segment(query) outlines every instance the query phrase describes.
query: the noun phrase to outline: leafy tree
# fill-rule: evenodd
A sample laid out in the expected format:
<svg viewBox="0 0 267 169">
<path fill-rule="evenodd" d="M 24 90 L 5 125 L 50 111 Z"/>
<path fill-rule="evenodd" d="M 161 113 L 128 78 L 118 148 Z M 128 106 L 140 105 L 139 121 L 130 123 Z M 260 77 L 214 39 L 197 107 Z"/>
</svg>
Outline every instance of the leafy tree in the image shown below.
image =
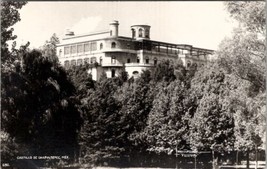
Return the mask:
<svg viewBox="0 0 267 169">
<path fill-rule="evenodd" d="M 59 65 L 52 63 L 46 58 L 43 57 L 39 51 L 34 50 L 24 55 L 21 67 L 18 67 L 15 71 L 5 72 L 2 81 L 2 98 L 1 103 L 2 107 L 1 112 L 1 128 L 6 132 L 20 144 L 24 144 L 28 146 L 30 154 L 42 155 L 49 154 L 60 154 L 64 155 L 69 154 L 71 157 L 77 149 L 77 132 L 79 129 L 81 121 L 79 112 L 76 107 L 77 101 L 71 97 L 74 95 L 75 90 L 74 86 L 70 83 L 64 70 Z"/>
<path fill-rule="evenodd" d="M 92 75 L 88 73 L 88 69 L 94 65 L 85 64 L 87 65 L 82 65 L 73 67 L 67 70 L 68 75 L 73 83 L 76 89 L 76 94 L 77 98 L 82 99 L 86 97 L 87 97 L 88 90 L 92 89 L 93 91 L 95 88 L 96 82 L 92 80 Z"/>
<path fill-rule="evenodd" d="M 60 43 L 59 39 L 56 35 L 55 33 L 51 36 L 50 40 L 45 42 L 45 44 L 41 47 L 41 51 L 43 56 L 48 58 L 51 62 L 58 62 L 58 59 L 56 51 L 56 46 L 59 42 Z"/>
<path fill-rule="evenodd" d="M 195 76 L 192 81 L 192 88 L 190 89 L 194 98 L 196 99 L 197 103 L 197 108 L 192 119 L 190 119 L 190 144 L 193 150 L 211 150 L 217 152 L 222 152 L 234 150 L 233 149 L 235 139 L 234 134 L 234 112 L 231 105 L 230 98 L 230 89 L 229 78 L 223 71 L 218 69 L 218 66 L 215 65 L 207 69 L 200 70 Z"/>
<path fill-rule="evenodd" d="M 18 58 L 11 57 L 10 52 L 8 49 L 8 45 L 7 42 L 11 40 L 15 40 L 17 36 L 12 34 L 14 29 L 11 27 L 16 23 L 20 21 L 20 15 L 18 11 L 20 9 L 28 2 L 24 1 L 18 2 L 14 1 L 1 1 L 1 59 L 2 65 L 8 61 L 10 62 L 8 63 L 12 63 Z"/>
<path fill-rule="evenodd" d="M 174 66 L 171 62 L 170 60 L 165 60 L 163 61 L 156 65 L 156 66 L 152 71 L 152 77 L 153 81 L 157 82 L 162 81 L 166 81 L 170 82 L 174 80 L 175 80 L 174 70 Z"/>
<path fill-rule="evenodd" d="M 265 2 L 261 1 L 248 2 L 244 1 L 242 2 L 228 1 L 230 2 L 225 2 L 225 5 L 231 16 L 241 23 L 244 27 L 246 27 L 248 31 L 254 32 L 258 32 L 262 34 L 265 34 L 265 27 L 266 23 L 265 16 Z"/>
<path fill-rule="evenodd" d="M 226 39 L 222 42 L 217 53 L 219 59 L 218 61 L 219 65 L 235 78 L 231 83 L 239 83 L 236 88 L 232 93 L 232 98 L 233 108 L 235 112 L 235 133 L 236 139 L 235 146 L 236 150 L 247 151 L 247 155 L 249 155 L 249 151 L 258 147 L 262 143 L 261 139 L 265 130 L 261 127 L 266 125 L 266 117 L 261 113 L 266 109 L 266 105 L 262 104 L 265 100 L 266 94 L 265 95 L 266 87 L 265 75 L 266 67 L 266 42 L 265 35 L 266 37 L 265 28 L 266 21 L 265 10 L 265 2 L 258 1 L 256 2 L 225 2 L 226 7 L 232 17 L 239 22 L 239 26 L 233 34 L 233 37 Z M 247 160 L 247 168 L 249 165 L 249 160 Z"/>
<path fill-rule="evenodd" d="M 183 146 L 179 143 L 181 143 L 182 134 L 180 133 L 181 125 L 180 127 L 182 114 L 184 114 L 182 102 L 183 95 L 181 92 L 182 90 L 180 85 L 173 82 L 169 85 L 164 82 L 157 84 L 158 92 L 154 99 L 153 103 L 153 107 L 149 114 L 147 125 L 145 129 L 146 140 L 148 141 L 149 149 L 150 151 L 170 153 L 178 147 Z"/>
<path fill-rule="evenodd" d="M 120 109 L 113 95 L 114 91 L 116 91 L 118 82 L 117 83 L 116 78 L 113 78 L 100 81 L 96 88 L 94 92 L 90 93 L 87 100 L 86 106 L 86 110 L 84 114 L 84 123 L 82 129 L 80 133 L 80 143 L 82 151 L 82 155 L 84 162 L 88 163 L 89 162 L 96 164 L 100 164 L 104 161 L 109 158 L 114 158 L 118 157 L 120 153 L 124 151 L 123 141 L 120 137 L 120 128 L 117 126 L 120 115 L 117 113 Z"/>
</svg>

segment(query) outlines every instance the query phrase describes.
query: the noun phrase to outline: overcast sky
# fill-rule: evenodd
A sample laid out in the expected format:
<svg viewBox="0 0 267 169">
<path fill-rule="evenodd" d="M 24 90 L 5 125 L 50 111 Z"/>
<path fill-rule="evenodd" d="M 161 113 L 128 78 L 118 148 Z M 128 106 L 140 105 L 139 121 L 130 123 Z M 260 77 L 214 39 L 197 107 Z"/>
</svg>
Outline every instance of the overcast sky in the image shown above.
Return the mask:
<svg viewBox="0 0 267 169">
<path fill-rule="evenodd" d="M 136 2 L 132 1 L 124 2 L 111 1 L 89 2 L 84 1 L 78 2 L 66 2 L 59 1 L 55 2 L 28 2 L 20 11 L 21 17 L 21 21 L 14 26 L 14 34 L 18 36 L 17 40 L 17 44 L 25 43 L 29 40 L 31 48 L 38 48 L 55 33 L 61 38 L 67 28 L 72 29 L 76 34 L 80 34 L 109 29 L 109 21 L 115 20 L 119 20 L 119 35 L 131 37 L 130 26 L 134 24 L 147 24 L 151 26 L 151 31 L 150 36 L 152 40 L 156 40 L 178 44 L 189 44 L 194 46 L 216 50 L 219 44 L 225 36 L 230 36 L 232 31 L 236 24 L 229 16 L 222 2 L 200 2 L 194 1 L 188 2 L 184 1 L 178 2 L 155 2 L 151 1 L 143 2 Z"/>
</svg>

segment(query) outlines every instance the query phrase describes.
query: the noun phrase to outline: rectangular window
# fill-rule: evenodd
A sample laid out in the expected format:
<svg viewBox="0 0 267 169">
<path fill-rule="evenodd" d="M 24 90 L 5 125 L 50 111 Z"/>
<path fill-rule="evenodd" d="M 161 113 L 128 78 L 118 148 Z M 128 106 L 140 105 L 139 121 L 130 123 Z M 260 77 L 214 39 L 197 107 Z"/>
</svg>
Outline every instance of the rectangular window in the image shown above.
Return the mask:
<svg viewBox="0 0 267 169">
<path fill-rule="evenodd" d="M 96 42 L 92 42 L 91 45 L 91 51 L 93 51 L 97 50 L 97 43 Z"/>
<path fill-rule="evenodd" d="M 83 45 L 81 44 L 80 43 L 77 47 L 78 53 L 83 53 Z"/>
<path fill-rule="evenodd" d="M 76 45 L 72 46 L 71 47 L 71 54 L 75 54 L 77 51 Z"/>
<path fill-rule="evenodd" d="M 130 59 L 127 59 L 127 63 L 130 63 L 131 62 Z"/>
<path fill-rule="evenodd" d="M 70 54 L 70 47 L 64 47 L 64 55 L 66 55 Z"/>
<path fill-rule="evenodd" d="M 90 47 L 89 49 L 89 43 L 85 43 L 87 44 L 84 44 L 84 52 L 89 52 Z"/>
</svg>

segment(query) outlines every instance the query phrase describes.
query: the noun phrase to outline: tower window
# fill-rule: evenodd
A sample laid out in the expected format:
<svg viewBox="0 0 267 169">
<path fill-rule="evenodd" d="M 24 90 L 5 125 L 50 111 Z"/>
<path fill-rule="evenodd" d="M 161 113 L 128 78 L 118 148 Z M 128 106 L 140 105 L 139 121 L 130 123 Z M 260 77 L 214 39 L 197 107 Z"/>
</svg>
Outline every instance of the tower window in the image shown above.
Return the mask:
<svg viewBox="0 0 267 169">
<path fill-rule="evenodd" d="M 149 38 L 149 30 L 147 28 L 145 31 L 145 37 L 148 38 Z"/>
<path fill-rule="evenodd" d="M 130 63 L 131 62 L 129 57 L 127 60 L 127 63 Z"/>
<path fill-rule="evenodd" d="M 141 58 L 137 57 L 137 63 L 140 63 L 140 59 Z"/>
<path fill-rule="evenodd" d="M 139 37 L 143 37 L 143 31 L 140 27 L 138 34 L 139 32 Z"/>
<path fill-rule="evenodd" d="M 116 48 L 116 44 L 117 43 L 113 42 L 112 41 L 111 48 Z"/>
<path fill-rule="evenodd" d="M 100 46 L 100 50 L 104 49 L 103 48 L 103 44 L 101 42 Z"/>
<path fill-rule="evenodd" d="M 133 39 L 136 35 L 136 33 L 135 29 L 132 29 L 132 37 Z"/>
</svg>

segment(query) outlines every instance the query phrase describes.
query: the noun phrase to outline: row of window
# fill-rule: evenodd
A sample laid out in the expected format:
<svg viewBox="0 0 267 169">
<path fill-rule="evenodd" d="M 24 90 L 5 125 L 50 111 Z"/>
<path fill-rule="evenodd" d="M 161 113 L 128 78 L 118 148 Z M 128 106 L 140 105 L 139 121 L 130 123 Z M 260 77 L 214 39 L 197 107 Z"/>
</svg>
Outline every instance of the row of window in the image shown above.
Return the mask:
<svg viewBox="0 0 267 169">
<path fill-rule="evenodd" d="M 95 42 L 90 42 L 92 43 L 77 44 L 79 45 L 65 46 L 64 49 L 64 55 L 74 54 L 79 53 L 83 53 L 91 51 L 93 51 L 97 50 L 97 43 Z M 116 43 L 114 42 L 111 43 L 111 48 L 116 48 Z M 99 49 L 102 50 L 103 48 L 103 44 L 102 42 L 99 46 Z"/>
<path fill-rule="evenodd" d="M 64 67 L 69 67 L 71 66 L 82 65 L 87 63 L 90 64 L 88 63 L 92 64 L 97 62 L 97 61 L 96 57 L 92 57 L 89 59 L 90 58 L 79 59 L 75 60 L 75 59 L 68 61 L 70 60 L 66 60 L 64 63 Z M 99 63 L 102 64 L 102 59 L 100 56 Z"/>
<path fill-rule="evenodd" d="M 141 28 L 139 28 L 138 33 L 138 37 L 142 37 L 149 38 L 149 30 L 147 29 L 145 29 L 145 31 Z M 134 29 L 132 29 L 132 36 L 133 38 L 136 37 L 136 30 Z"/>
<path fill-rule="evenodd" d="M 97 62 L 97 61 L 96 57 L 93 57 L 89 58 L 80 59 L 74 60 L 76 59 L 70 60 L 72 61 L 67 60 L 64 62 L 64 66 L 66 67 L 78 65 L 82 65 L 86 63 L 90 63 L 92 64 Z M 111 64 L 116 64 L 116 58 L 117 57 L 113 56 L 111 58 Z M 136 63 L 140 63 L 140 58 L 138 57 L 137 56 Z M 149 64 L 149 58 L 146 58 L 145 61 L 146 64 Z M 158 61 L 155 57 L 154 61 L 154 65 L 156 65 Z M 99 62 L 101 66 L 102 63 L 102 57 L 100 57 Z M 127 60 L 127 63 L 131 63 L 131 59 L 129 57 Z"/>
</svg>

